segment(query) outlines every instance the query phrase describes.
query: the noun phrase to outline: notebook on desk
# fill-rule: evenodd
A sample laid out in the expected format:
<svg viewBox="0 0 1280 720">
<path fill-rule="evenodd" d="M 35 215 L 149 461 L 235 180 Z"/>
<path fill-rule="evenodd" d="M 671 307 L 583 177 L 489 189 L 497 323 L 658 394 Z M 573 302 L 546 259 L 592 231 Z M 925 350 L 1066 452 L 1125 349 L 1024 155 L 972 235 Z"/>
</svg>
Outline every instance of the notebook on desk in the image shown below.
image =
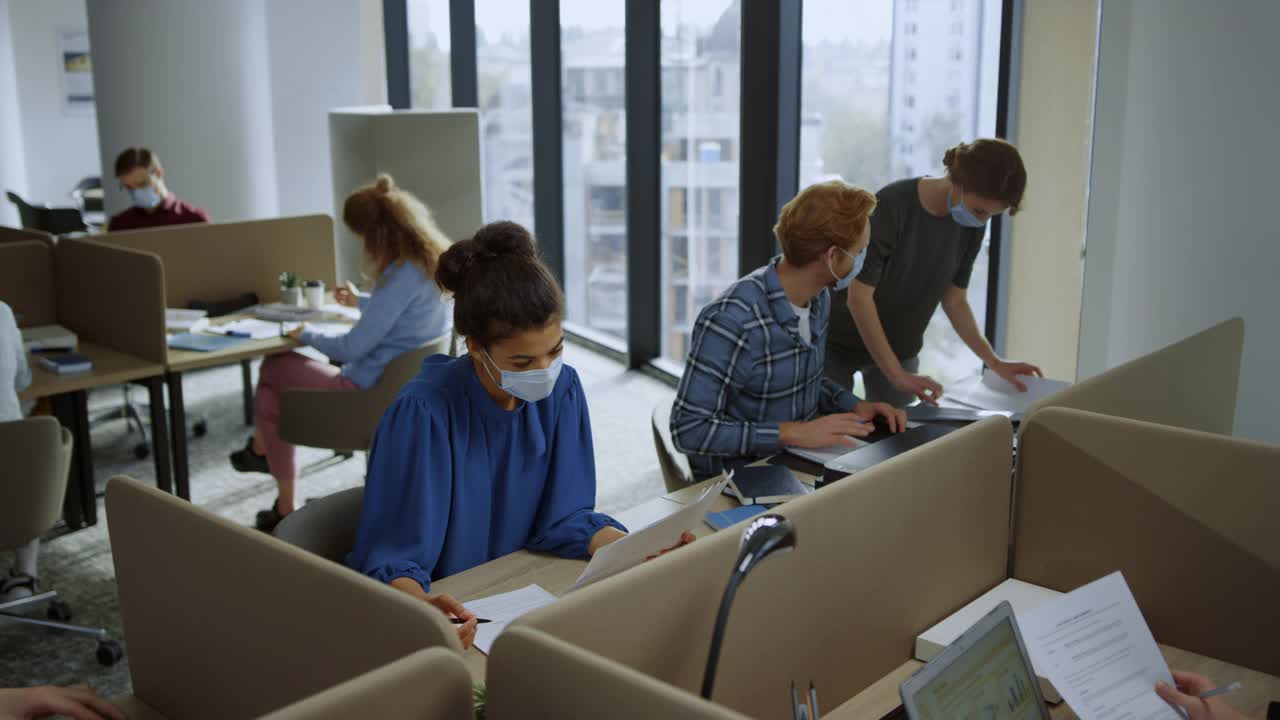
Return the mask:
<svg viewBox="0 0 1280 720">
<path fill-rule="evenodd" d="M 200 352 L 214 352 L 226 349 L 248 341 L 249 337 L 242 337 L 222 335 L 187 333 L 179 333 L 169 337 L 168 346 L 173 349 Z"/>
</svg>

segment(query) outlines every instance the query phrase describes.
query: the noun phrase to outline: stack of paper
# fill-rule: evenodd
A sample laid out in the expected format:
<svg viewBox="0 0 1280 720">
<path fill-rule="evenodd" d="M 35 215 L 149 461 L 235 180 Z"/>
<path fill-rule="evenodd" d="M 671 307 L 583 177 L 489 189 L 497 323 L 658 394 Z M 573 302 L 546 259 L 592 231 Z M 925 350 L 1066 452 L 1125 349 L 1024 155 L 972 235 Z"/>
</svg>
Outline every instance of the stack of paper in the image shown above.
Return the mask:
<svg viewBox="0 0 1280 720">
<path fill-rule="evenodd" d="M 525 614 L 554 602 L 557 598 L 542 587 L 534 584 L 515 591 L 464 602 L 465 609 L 491 622 L 478 624 L 474 646 L 487 655 L 493 643 L 510 622 Z"/>
<path fill-rule="evenodd" d="M 222 334 L 248 338 L 256 340 L 277 337 L 283 334 L 281 323 L 251 318 L 246 318 L 228 322 L 212 327 L 209 331 L 214 334 Z"/>
<path fill-rule="evenodd" d="M 171 332 L 196 332 L 208 324 L 207 311 L 176 308 L 166 308 L 166 331 Z"/>
<path fill-rule="evenodd" d="M 78 349 L 78 338 L 76 334 L 60 325 L 45 325 L 22 328 L 21 332 L 24 348 L 27 352 L 72 351 Z"/>
<path fill-rule="evenodd" d="M 980 376 L 976 375 L 948 386 L 944 398 L 963 405 L 983 410 L 1003 411 L 1013 413 L 1023 413 L 1037 401 L 1069 386 L 1068 382 L 1028 376 L 1019 376 L 1019 380 L 1027 386 L 1027 392 L 1020 392 L 1010 383 L 988 369 Z"/>
</svg>

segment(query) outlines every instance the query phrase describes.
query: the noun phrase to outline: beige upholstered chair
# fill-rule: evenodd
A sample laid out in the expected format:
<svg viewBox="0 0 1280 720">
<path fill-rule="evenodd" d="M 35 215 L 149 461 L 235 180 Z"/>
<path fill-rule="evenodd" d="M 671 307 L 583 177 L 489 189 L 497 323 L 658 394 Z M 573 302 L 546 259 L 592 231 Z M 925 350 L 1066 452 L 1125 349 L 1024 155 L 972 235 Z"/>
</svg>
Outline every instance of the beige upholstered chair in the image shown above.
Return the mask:
<svg viewBox="0 0 1280 720">
<path fill-rule="evenodd" d="M 454 653 L 461 651 L 455 630 L 438 610 L 382 584 L 128 478 L 117 477 L 108 484 L 106 506 L 134 695 L 114 700 L 132 718 L 254 718 L 309 697 L 428 647 L 443 647 Z"/>
<path fill-rule="evenodd" d="M 289 390 L 284 392 L 280 404 L 279 433 L 284 440 L 296 445 L 331 449 L 345 453 L 367 450 L 383 414 L 399 393 L 400 389 L 418 373 L 423 360 L 430 355 L 448 353 L 452 346 L 453 337 L 451 333 L 442 336 L 417 349 L 403 353 L 389 364 L 374 387 L 357 391 Z"/>
<path fill-rule="evenodd" d="M 692 473 L 686 457 L 675 449 L 670 430 L 670 419 L 673 402 L 664 401 L 655 406 L 651 418 L 653 438 L 667 491 L 674 491 L 686 487 L 693 482 Z"/>
<path fill-rule="evenodd" d="M 264 720 L 346 720 L 350 718 L 379 718 L 389 720 L 468 720 L 474 713 L 470 675 L 457 653 L 439 648 L 429 648 L 414 653 L 272 713 Z"/>
<path fill-rule="evenodd" d="M 355 543 L 361 516 L 364 486 L 344 490 L 310 501 L 284 518 L 271 533 L 277 538 L 307 551 L 338 563 L 343 563 Z"/>
<path fill-rule="evenodd" d="M 40 537 L 55 525 L 62 511 L 72 451 L 72 434 L 51 417 L 34 417 L 30 419 L 0 423 L 0 458 L 4 458 L 0 478 L 0 550 L 18 548 Z M 89 635 L 98 639 L 98 658 L 104 665 L 110 665 L 120 658 L 120 646 L 108 638 L 106 630 L 66 624 L 71 616 L 71 608 L 57 598 L 57 591 L 33 586 L 31 596 L 0 603 L 0 615 L 8 620 Z M 46 604 L 48 620 L 32 618 L 19 613 Z"/>
</svg>

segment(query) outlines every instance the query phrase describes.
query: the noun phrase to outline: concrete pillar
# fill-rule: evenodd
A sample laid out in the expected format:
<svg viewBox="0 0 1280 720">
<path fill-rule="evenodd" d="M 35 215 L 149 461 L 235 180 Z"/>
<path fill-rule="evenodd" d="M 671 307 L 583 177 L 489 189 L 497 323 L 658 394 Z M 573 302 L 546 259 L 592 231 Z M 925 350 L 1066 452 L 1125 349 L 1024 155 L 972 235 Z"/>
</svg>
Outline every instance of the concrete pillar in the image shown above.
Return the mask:
<svg viewBox="0 0 1280 720">
<path fill-rule="evenodd" d="M 114 157 L 126 146 L 146 146 L 158 153 L 166 171 L 168 187 L 185 201 L 208 210 L 216 222 L 276 216 L 278 204 L 265 4 L 257 0 L 87 0 L 100 145 L 108 212 L 116 212 L 127 206 L 127 199 L 113 180 Z"/>
</svg>

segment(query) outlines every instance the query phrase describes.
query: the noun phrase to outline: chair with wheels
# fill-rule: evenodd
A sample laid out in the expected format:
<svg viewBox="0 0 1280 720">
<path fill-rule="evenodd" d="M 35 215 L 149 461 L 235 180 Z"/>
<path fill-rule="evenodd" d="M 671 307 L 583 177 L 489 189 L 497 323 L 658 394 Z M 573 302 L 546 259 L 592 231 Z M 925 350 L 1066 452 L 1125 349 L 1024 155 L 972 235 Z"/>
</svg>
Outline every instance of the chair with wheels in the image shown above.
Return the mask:
<svg viewBox="0 0 1280 720">
<path fill-rule="evenodd" d="M 28 203 L 15 193 L 6 191 L 7 198 L 18 208 L 23 229 L 37 230 L 56 235 L 61 235 L 77 232 L 82 232 L 88 229 L 82 219 L 80 209 L 73 207 L 59 207 L 39 206 Z"/>
<path fill-rule="evenodd" d="M 66 490 L 72 447 L 72 434 L 51 417 L 44 416 L 0 423 L 0 457 L 5 459 L 0 474 L 0 548 L 8 549 L 25 546 L 52 528 L 61 514 Z M 13 576 L 7 582 L 11 599 L 0 602 L 0 619 L 88 635 L 98 640 L 97 655 L 100 664 L 110 666 L 123 656 L 121 645 L 109 637 L 106 630 L 68 624 L 72 614 L 70 606 L 59 599 L 56 590 L 42 588 L 34 577 Z M 42 605 L 47 605 L 46 620 L 17 613 Z M 23 583 L 31 594 L 15 598 L 13 589 Z"/>
<path fill-rule="evenodd" d="M 665 484 L 668 492 L 679 490 L 693 483 L 692 472 L 686 457 L 675 449 L 670 430 L 670 419 L 673 401 L 664 401 L 655 406 L 651 418 L 653 437 Z"/>
</svg>

